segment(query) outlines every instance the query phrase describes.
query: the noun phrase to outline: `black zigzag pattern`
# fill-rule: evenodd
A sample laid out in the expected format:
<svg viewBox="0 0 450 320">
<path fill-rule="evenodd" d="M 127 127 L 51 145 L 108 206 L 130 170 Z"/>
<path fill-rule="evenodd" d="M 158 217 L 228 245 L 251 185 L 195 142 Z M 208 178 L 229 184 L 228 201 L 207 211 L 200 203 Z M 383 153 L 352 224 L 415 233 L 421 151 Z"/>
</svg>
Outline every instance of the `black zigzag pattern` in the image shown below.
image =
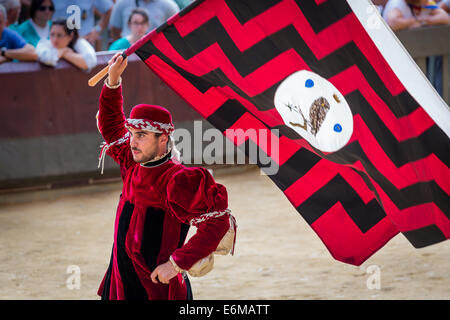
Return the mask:
<svg viewBox="0 0 450 320">
<path fill-rule="evenodd" d="M 438 243 L 447 240 L 445 236 L 442 232 L 436 225 L 433 224 L 428 226 L 414 230 L 408 231 L 403 233 L 406 238 L 413 244 L 415 248 L 422 248 L 434 243 Z"/>
<path fill-rule="evenodd" d="M 224 0 L 228 7 L 239 22 L 240 24 L 244 24 L 260 14 L 264 12 L 274 6 L 280 3 L 283 0 L 267 0 L 263 1 L 259 0 L 247 0 L 244 2 L 241 0 Z"/>
<path fill-rule="evenodd" d="M 377 132 L 377 141 L 396 166 L 399 167 L 409 162 L 419 160 L 433 153 L 437 155 L 444 163 L 448 163 L 450 153 L 448 149 L 442 146 L 448 146 L 440 128 L 436 126 L 426 131 L 419 137 L 407 140 L 399 143 L 373 109 L 359 92 L 355 92 L 346 97 L 354 114 L 360 114 L 370 130 Z M 339 52 L 335 55 L 330 55 L 322 60 L 323 65 L 340 66 L 334 72 L 338 73 L 353 65 L 354 61 L 346 58 L 347 64 L 339 63 L 342 56 L 359 56 L 358 61 L 364 61 L 359 64 L 359 68 L 363 70 L 366 75 L 372 73 L 372 78 L 377 80 L 372 82 L 383 94 L 387 99 L 386 103 L 392 105 L 414 105 L 412 109 L 418 106 L 408 93 L 403 93 L 399 101 L 395 101 L 399 97 L 393 97 L 384 85 L 368 62 L 354 44 L 350 44 L 339 50 L 352 51 L 349 55 Z M 356 153 L 349 153 L 347 147 L 325 158 L 338 163 L 350 164 L 360 159 L 380 180 L 380 184 L 384 187 L 388 184 L 387 194 L 399 208 L 407 208 L 406 203 L 397 199 L 405 199 L 405 197 L 396 195 L 398 192 L 386 178 L 379 174 L 370 163 L 360 147 L 358 153 L 365 157 L 351 157 Z M 438 190 L 438 199 L 442 199 L 443 192 L 434 182 L 420 184 L 420 186 L 407 188 L 408 196 L 415 195 L 414 199 L 421 199 L 425 202 L 431 201 L 422 197 L 421 193 L 430 185 L 429 190 Z M 220 75 L 210 83 L 225 83 L 232 87 L 234 86 L 235 91 L 241 91 L 230 81 L 224 81 L 226 77 L 220 70 L 216 70 Z M 287 181 L 294 181 L 303 175 L 299 172 L 293 176 L 290 176 Z M 300 49 L 303 54 L 310 50 L 304 43 Z M 404 110 L 404 108 L 394 108 L 398 116 L 403 115 L 397 110 Z M 211 122 L 221 130 L 226 130 L 216 122 Z M 223 118 L 224 113 L 220 110 L 218 118 Z M 440 200 L 440 208 L 445 209 L 442 205 L 446 202 Z M 287 185 L 284 180 L 280 185 Z M 247 60 L 254 61 L 253 56 Z M 326 76 L 330 77 L 335 74 L 331 73 Z M 205 77 L 212 77 L 211 73 Z M 270 100 L 273 105 L 272 96 Z M 311 53 L 311 60 L 314 55 Z"/>
<path fill-rule="evenodd" d="M 396 206 L 401 210 L 416 205 L 423 203 L 434 202 L 445 213 L 449 214 L 450 210 L 447 194 L 437 185 L 435 181 L 424 182 L 413 184 L 402 189 L 395 187 L 391 181 L 380 173 L 366 156 L 357 140 L 336 152 L 323 157 L 334 162 L 344 164 L 352 164 L 359 160 L 367 172 L 383 189 Z M 320 159 L 318 156 L 303 148 L 298 151 L 282 165 L 273 180 L 280 189 L 284 191 L 313 167 Z M 238 121 L 244 114 L 247 110 L 234 100 L 228 100 L 219 110 L 207 119 L 214 126 L 220 128 L 228 128 Z M 426 132 L 423 136 L 429 138 L 429 143 L 434 143 L 433 139 L 437 140 L 437 144 L 442 143 L 440 139 L 436 139 L 437 134 L 440 130 L 435 126 Z M 399 149 L 392 149 L 392 152 L 400 154 L 410 152 L 407 148 L 415 148 L 409 140 L 399 144 Z M 388 143 L 386 147 L 392 148 Z M 422 154 L 418 159 L 424 158 Z M 248 148 L 243 151 L 253 150 Z M 358 95 L 358 93 L 352 93 L 352 95 Z M 296 138 L 300 138 L 295 132 Z M 372 115 L 369 112 L 368 118 Z M 320 154 L 320 150 L 315 151 Z"/>
<path fill-rule="evenodd" d="M 313 29 L 315 33 L 318 33 L 329 26 L 338 21 L 353 11 L 351 9 L 346 1 L 327 1 L 319 5 L 318 6 L 314 0 L 295 0 L 296 3 L 303 13 L 309 24 Z"/>
<path fill-rule="evenodd" d="M 333 206 L 339 202 L 358 228 L 364 233 L 368 231 L 383 219 L 386 215 L 381 205 L 381 201 L 377 191 L 365 173 L 354 170 L 365 182 L 374 195 L 374 199 L 365 204 L 358 195 L 338 173 L 333 179 L 296 208 L 305 221 L 311 225 Z M 296 153 L 281 167 L 276 175 L 269 175 L 269 177 L 281 190 L 285 190 L 298 179 L 298 163 L 302 162 L 301 177 L 314 166 L 321 158 L 303 148 Z M 436 184 L 430 186 L 424 183 L 413 185 L 404 189 L 403 197 L 395 197 L 400 205 L 394 202 L 401 210 L 414 205 L 414 199 L 422 198 L 422 194 L 428 194 L 427 198 L 428 202 L 436 202 L 439 207 L 443 208 L 444 213 L 449 212 L 448 198 Z M 405 233 L 406 237 L 415 247 L 419 248 L 443 241 L 445 237 L 436 225 L 430 225 L 429 227 L 421 228 L 416 231 L 412 230 Z M 240 146 L 241 151 L 246 152 L 253 149 L 253 141 L 249 140 Z M 259 166 L 263 168 L 265 165 L 258 162 Z M 389 185 L 389 180 L 385 179 L 385 183 Z M 360 147 L 354 143 L 353 147 Z M 372 172 L 377 174 L 376 169 Z"/>
<path fill-rule="evenodd" d="M 373 200 L 366 204 L 362 201 L 360 197 L 339 174 L 334 177 L 323 187 L 296 208 L 300 215 L 304 218 L 307 223 L 311 225 L 339 201 L 357 227 L 364 233 L 368 231 L 385 217 L 386 215 L 380 204 L 380 202 L 375 189 L 366 175 L 354 170 L 360 175 L 376 196 Z M 280 189 L 284 190 L 297 180 L 299 169 L 304 174 L 310 170 L 321 158 L 306 149 L 302 148 L 291 157 L 284 165 L 279 168 L 279 172 L 275 175 L 269 175 L 269 177 Z M 250 139 L 240 146 L 240 150 L 247 153 L 255 145 Z M 260 164 L 260 158 L 256 159 L 258 166 L 264 170 L 264 164 Z M 298 163 L 303 163 L 300 169 Z"/>
<path fill-rule="evenodd" d="M 162 31 L 170 44 L 187 61 L 213 44 L 217 44 L 239 74 L 244 77 L 249 75 L 284 52 L 293 49 L 300 55 L 312 71 L 326 78 L 331 78 L 353 66 L 357 67 L 375 93 L 382 99 L 396 117 L 408 116 L 420 107 L 408 92 L 393 96 L 366 57 L 352 41 L 319 60 L 300 36 L 294 26 L 288 26 L 265 38 L 243 52 L 238 49 L 233 40 L 217 18 L 212 18 L 183 38 L 173 26 L 167 26 Z M 371 132 L 375 134 L 377 142 L 396 167 L 400 167 L 412 161 L 418 161 L 431 154 L 435 154 L 444 163 L 448 163 L 450 153 L 445 134 L 435 125 L 417 137 L 399 142 L 358 90 L 345 96 L 354 115 L 359 114 Z M 433 202 L 448 215 L 449 207 L 446 193 L 433 181 L 414 184 L 399 190 L 388 179 L 382 175 L 368 159 L 357 140 L 337 152 L 323 157 L 340 164 L 350 164 L 360 160 L 366 171 L 377 183 L 400 210 L 419 204 Z M 336 176 L 297 208 L 309 223 L 314 222 L 339 199 L 345 210 L 364 233 L 384 217 L 384 213 L 375 199 L 365 205 L 358 196 L 341 176 Z M 195 76 L 178 66 L 161 52 L 150 41 L 135 52 L 145 61 L 150 55 L 156 55 L 203 93 L 214 86 L 228 86 L 238 94 L 252 103 L 261 111 L 272 109 L 274 93 L 279 83 L 271 84 L 259 94 L 252 97 L 245 93 L 218 68 L 200 77 Z M 336 0 L 317 5 L 314 0 L 295 1 L 316 33 L 332 26 L 336 21 L 352 13 L 345 0 Z M 285 190 L 301 177 L 319 161 L 319 157 L 302 148 L 293 155 L 280 169 L 277 175 L 270 177 L 280 189 Z M 229 100 L 207 119 L 217 128 L 224 131 L 238 121 L 248 110 L 235 100 Z M 243 24 L 281 1 L 251 1 L 247 2 L 227 0 L 227 4 L 237 19 Z M 432 244 L 440 235 L 425 240 L 420 236 L 426 233 L 418 232 L 408 238 L 418 244 L 421 240 Z M 281 134 L 287 137 L 300 138 L 288 128 L 281 126 Z M 369 187 L 380 200 L 374 188 L 365 174 L 358 172 Z M 340 194 L 330 198 L 331 190 Z M 363 212 L 371 212 L 367 217 Z"/>
<path fill-rule="evenodd" d="M 419 107 L 415 101 L 406 91 L 397 97 L 392 96 L 368 61 L 353 42 L 347 45 L 321 60 L 317 60 L 293 27 L 288 27 L 275 35 L 269 37 L 245 52 L 241 54 L 240 61 L 237 47 L 227 54 L 238 71 L 245 74 L 253 72 L 266 62 L 271 60 L 281 53 L 293 47 L 304 56 L 309 56 L 310 66 L 316 66 L 317 71 L 328 78 L 338 74 L 356 64 L 369 81 L 369 83 L 390 108 L 397 117 L 406 116 Z M 398 168 L 406 163 L 420 159 L 432 153 L 436 154 L 444 163 L 450 153 L 442 149 L 442 138 L 437 141 L 435 137 L 444 137 L 437 126 L 431 132 L 419 137 L 400 143 L 402 150 L 407 148 L 408 152 L 401 153 L 397 151 L 397 141 L 361 94 L 357 97 L 350 96 L 349 104 L 354 114 L 361 114 L 371 131 L 376 131 L 381 137 L 379 143 Z M 256 98 L 250 98 L 238 87 L 219 69 L 213 71 L 201 77 L 197 77 L 180 68 L 149 44 L 146 53 L 141 57 L 145 60 L 152 52 L 159 52 L 159 56 L 167 63 L 195 85 L 199 91 L 204 92 L 214 86 L 228 86 L 236 92 L 257 106 L 269 105 L 274 109 L 273 100 L 274 89 L 269 88 L 270 95 L 261 94 Z M 183 40 L 178 33 L 177 40 L 169 40 L 181 54 L 185 48 L 192 50 L 203 50 L 212 43 L 208 42 L 198 48 L 193 45 L 194 39 L 205 39 L 204 35 Z M 214 20 L 214 25 L 221 30 L 220 32 L 208 25 L 212 19 L 200 28 L 204 32 L 213 29 L 215 34 L 221 34 L 228 39 L 224 42 L 218 40 L 223 36 L 216 37 L 214 42 L 218 41 L 222 47 L 229 51 L 229 47 L 235 45 L 218 20 Z M 263 53 L 270 50 L 262 50 L 267 45 L 257 46 L 266 41 L 271 43 L 284 44 L 276 53 L 272 52 L 266 57 Z M 170 32 L 168 38 L 175 37 L 176 32 Z M 192 58 L 194 51 L 189 55 L 185 55 L 186 59 Z M 287 41 L 292 38 L 296 35 L 295 41 Z M 279 35 L 287 31 L 289 35 Z M 227 127 L 217 127 L 223 131 Z M 362 108 L 361 103 L 364 107 L 364 112 L 360 112 Z M 423 145 L 427 145 L 427 150 L 424 150 Z M 255 50 L 250 55 L 249 50 Z M 185 40 L 189 46 L 183 44 Z M 350 103 L 355 100 L 359 103 Z M 261 104 L 263 99 L 266 104 Z M 141 53 L 145 49 L 139 49 Z"/>
<path fill-rule="evenodd" d="M 296 0 L 297 5 L 306 16 L 309 23 L 315 32 L 318 33 L 330 25 L 340 20 L 352 11 L 351 9 L 345 1 L 329 1 L 325 2 L 320 5 L 317 5 L 314 0 Z M 282 0 L 247 0 L 244 2 L 241 0 L 225 0 L 225 2 L 234 15 L 241 24 L 244 24 L 270 8 L 280 3 Z M 314 17 L 311 19 L 308 17 Z"/>
<path fill-rule="evenodd" d="M 245 77 L 254 72 L 265 64 L 289 49 L 295 49 L 302 57 L 312 70 L 325 78 L 329 78 L 355 65 L 359 68 L 366 78 L 369 84 L 390 108 L 397 117 L 408 115 L 419 106 L 415 101 L 406 91 L 395 97 L 391 94 L 366 57 L 362 54 L 354 43 L 349 43 L 321 60 L 317 59 L 314 54 L 298 33 L 293 26 L 288 26 L 262 40 L 243 52 L 238 49 L 232 39 L 217 18 L 213 18 L 197 29 L 188 34 L 183 38 L 174 27 L 169 27 L 171 31 L 166 33 L 167 40 L 184 59 L 188 60 L 212 45 L 216 42 L 241 76 Z M 274 108 L 273 100 L 274 92 L 279 83 L 269 88 L 257 96 L 250 97 L 232 82 L 219 68 L 199 77 L 187 76 L 198 90 L 204 93 L 210 88 L 218 85 L 223 86 L 228 86 L 262 110 L 266 110 Z M 189 73 L 179 67 L 155 48 L 149 51 L 142 47 L 137 52 L 144 61 L 152 54 L 156 54 L 174 69 L 184 76 Z M 207 36 L 214 33 L 214 37 Z"/>
<path fill-rule="evenodd" d="M 366 204 L 361 199 L 358 194 L 354 191 L 340 175 L 337 175 L 323 187 L 306 201 L 297 207 L 298 212 L 303 213 L 303 216 L 308 223 L 311 224 L 321 217 L 322 213 L 326 212 L 339 201 L 347 213 L 363 233 L 368 231 L 386 216 L 385 212 L 380 206 L 375 198 Z"/>
</svg>

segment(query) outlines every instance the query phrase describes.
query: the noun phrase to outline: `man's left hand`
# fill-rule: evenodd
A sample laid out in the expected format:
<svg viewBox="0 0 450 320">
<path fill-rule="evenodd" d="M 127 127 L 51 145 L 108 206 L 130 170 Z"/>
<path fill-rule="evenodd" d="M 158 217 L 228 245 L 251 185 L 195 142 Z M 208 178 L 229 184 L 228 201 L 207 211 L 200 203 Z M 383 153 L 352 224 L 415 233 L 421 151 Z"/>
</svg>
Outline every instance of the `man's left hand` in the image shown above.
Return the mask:
<svg viewBox="0 0 450 320">
<path fill-rule="evenodd" d="M 151 279 L 154 283 L 158 283 L 158 279 L 161 283 L 168 284 L 169 284 L 169 282 L 172 278 L 176 276 L 178 272 L 176 271 L 174 267 L 170 261 L 167 261 L 167 262 L 156 267 L 154 271 L 151 274 Z"/>
</svg>

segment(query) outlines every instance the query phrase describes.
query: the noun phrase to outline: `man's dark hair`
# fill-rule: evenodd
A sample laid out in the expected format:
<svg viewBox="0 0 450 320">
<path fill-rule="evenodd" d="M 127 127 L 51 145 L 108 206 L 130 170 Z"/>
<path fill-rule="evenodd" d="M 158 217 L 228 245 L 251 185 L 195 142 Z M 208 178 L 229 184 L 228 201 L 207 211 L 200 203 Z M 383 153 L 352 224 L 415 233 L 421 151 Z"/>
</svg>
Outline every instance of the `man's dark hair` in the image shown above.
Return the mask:
<svg viewBox="0 0 450 320">
<path fill-rule="evenodd" d="M 128 24 L 132 23 L 131 22 L 132 16 L 135 14 L 139 14 L 144 18 L 144 22 L 149 22 L 149 18 L 148 11 L 144 8 L 137 8 L 133 9 L 129 16 L 128 20 Z"/>
<path fill-rule="evenodd" d="M 32 0 L 29 11 L 31 19 L 32 17 L 32 20 L 35 16 L 36 11 L 38 11 L 38 10 L 42 4 L 45 0 Z M 50 0 L 52 6 L 54 7 L 54 4 L 52 0 Z"/>
</svg>

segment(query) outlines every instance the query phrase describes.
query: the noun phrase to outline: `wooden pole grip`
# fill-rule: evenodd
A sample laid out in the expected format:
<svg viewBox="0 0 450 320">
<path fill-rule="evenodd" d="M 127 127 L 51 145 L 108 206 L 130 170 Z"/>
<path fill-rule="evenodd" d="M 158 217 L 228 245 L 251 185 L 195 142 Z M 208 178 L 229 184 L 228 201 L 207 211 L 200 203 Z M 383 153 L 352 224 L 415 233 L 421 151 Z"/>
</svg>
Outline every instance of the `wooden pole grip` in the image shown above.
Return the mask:
<svg viewBox="0 0 450 320">
<path fill-rule="evenodd" d="M 96 85 L 108 72 L 109 68 L 109 66 L 107 66 L 105 67 L 92 77 L 89 79 L 88 84 L 88 85 L 92 87 Z"/>
</svg>

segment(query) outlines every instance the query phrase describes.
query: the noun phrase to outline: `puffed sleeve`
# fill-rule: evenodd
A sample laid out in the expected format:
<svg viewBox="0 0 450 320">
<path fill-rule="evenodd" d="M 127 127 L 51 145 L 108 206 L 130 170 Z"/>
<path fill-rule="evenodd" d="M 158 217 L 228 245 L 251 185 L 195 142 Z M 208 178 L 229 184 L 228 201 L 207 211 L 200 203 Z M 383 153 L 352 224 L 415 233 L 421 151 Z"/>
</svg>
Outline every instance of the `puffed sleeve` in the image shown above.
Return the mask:
<svg viewBox="0 0 450 320">
<path fill-rule="evenodd" d="M 193 225 L 197 227 L 196 233 L 180 248 L 174 251 L 171 256 L 177 266 L 184 270 L 189 270 L 196 262 L 214 252 L 222 239 L 230 228 L 230 217 L 228 207 L 228 198 L 226 189 L 223 185 L 216 183 L 210 173 L 205 168 L 184 168 L 173 175 L 167 186 L 167 196 L 168 206 L 171 211 L 181 222 Z"/>
</svg>

